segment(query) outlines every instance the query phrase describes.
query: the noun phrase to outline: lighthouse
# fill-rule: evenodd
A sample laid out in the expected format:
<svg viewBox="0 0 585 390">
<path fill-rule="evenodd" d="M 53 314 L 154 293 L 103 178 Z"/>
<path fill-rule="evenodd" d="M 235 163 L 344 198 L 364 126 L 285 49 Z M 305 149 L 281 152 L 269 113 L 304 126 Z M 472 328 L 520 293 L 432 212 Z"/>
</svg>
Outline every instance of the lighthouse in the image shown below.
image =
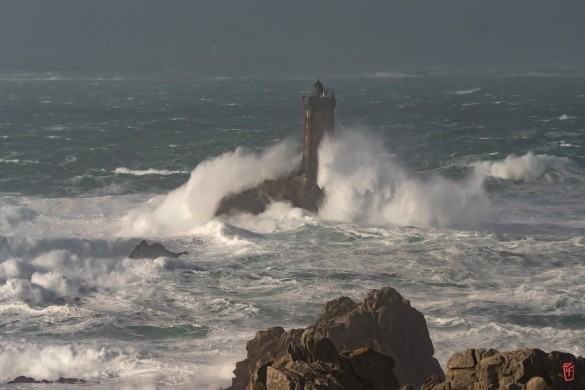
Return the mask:
<svg viewBox="0 0 585 390">
<path fill-rule="evenodd" d="M 222 198 L 215 212 L 216 216 L 242 211 L 257 214 L 264 212 L 269 204 L 274 201 L 289 202 L 295 207 L 302 208 L 316 213 L 324 197 L 324 190 L 317 185 L 318 165 L 318 151 L 321 140 L 324 136 L 332 134 L 334 129 L 334 111 L 336 103 L 334 92 L 330 90 L 325 90 L 322 83 L 318 80 L 313 87 L 311 95 L 303 97 L 304 116 L 303 145 L 303 153 L 300 170 L 294 167 L 288 177 L 266 180 L 252 188 L 246 189 L 236 194 L 229 194 Z"/>
<path fill-rule="evenodd" d="M 312 187 L 317 185 L 318 161 L 318 149 L 321 141 L 324 135 L 332 135 L 334 128 L 334 111 L 336 104 L 335 95 L 333 90 L 325 90 L 323 85 L 319 79 L 313 86 L 313 90 L 311 95 L 303 97 L 304 119 L 303 155 L 301 163 L 301 168 L 298 173 L 299 177 L 305 186 Z"/>
</svg>

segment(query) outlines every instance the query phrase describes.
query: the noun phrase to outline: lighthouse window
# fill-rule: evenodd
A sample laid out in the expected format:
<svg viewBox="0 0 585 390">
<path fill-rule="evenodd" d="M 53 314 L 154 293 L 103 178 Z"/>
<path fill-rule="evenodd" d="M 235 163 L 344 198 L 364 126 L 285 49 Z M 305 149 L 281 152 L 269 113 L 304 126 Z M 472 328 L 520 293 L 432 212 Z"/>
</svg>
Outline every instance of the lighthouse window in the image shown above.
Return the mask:
<svg viewBox="0 0 585 390">
<path fill-rule="evenodd" d="M 310 112 L 308 109 L 306 112 L 306 117 L 309 118 L 310 116 Z"/>
</svg>

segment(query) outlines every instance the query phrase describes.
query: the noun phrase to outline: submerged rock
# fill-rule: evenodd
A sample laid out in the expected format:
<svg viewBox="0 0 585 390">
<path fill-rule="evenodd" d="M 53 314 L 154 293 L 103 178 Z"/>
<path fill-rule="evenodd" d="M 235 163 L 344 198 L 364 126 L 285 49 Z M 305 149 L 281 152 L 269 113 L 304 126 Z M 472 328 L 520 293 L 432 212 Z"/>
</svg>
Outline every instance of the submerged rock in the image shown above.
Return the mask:
<svg viewBox="0 0 585 390">
<path fill-rule="evenodd" d="M 87 383 L 83 380 L 78 378 L 67 378 L 61 377 L 55 381 L 51 381 L 43 379 L 44 380 L 35 380 L 33 377 L 19 376 L 13 380 L 6 383 L 9 384 L 25 384 L 29 383 L 40 384 L 50 384 L 54 383 L 63 384 L 70 384 Z"/>
<path fill-rule="evenodd" d="M 177 258 L 180 256 L 189 253 L 185 252 L 175 253 L 168 250 L 161 244 L 157 243 L 154 243 L 150 245 L 143 239 L 134 249 L 129 256 L 129 258 L 136 259 L 140 258 L 155 259 L 159 257 Z"/>
<path fill-rule="evenodd" d="M 445 382 L 437 382 L 429 379 L 428 386 L 424 387 L 425 390 L 438 390 L 447 389 L 456 390 L 479 389 L 493 390 L 500 389 L 548 390 L 557 389 L 570 390 L 585 389 L 585 363 L 583 358 L 568 353 L 558 352 L 547 353 L 541 350 L 528 348 L 506 352 L 499 352 L 493 349 L 471 349 L 452 355 L 447 364 L 448 370 Z"/>
<path fill-rule="evenodd" d="M 379 379 L 380 375 L 389 372 L 397 379 L 395 388 L 398 389 L 398 383 L 413 383 L 418 389 L 428 375 L 436 375 L 439 381 L 443 380 L 444 374 L 438 362 L 433 356 L 434 351 L 423 315 L 415 309 L 394 289 L 388 287 L 371 291 L 362 303 L 358 304 L 346 296 L 326 303 L 316 324 L 305 329 L 292 329 L 286 332 L 280 327 L 271 328 L 266 331 L 257 332 L 255 337 L 247 343 L 247 358 L 236 364 L 231 390 L 264 389 L 263 387 L 250 387 L 250 383 L 255 383 L 263 378 L 268 367 L 280 368 L 271 362 L 279 362 L 283 356 L 289 356 L 293 361 L 316 362 L 338 365 L 345 368 L 344 373 L 357 378 L 363 389 L 377 388 L 363 385 L 364 381 L 371 380 L 376 383 L 389 382 L 388 378 Z M 336 355 L 328 345 L 334 347 L 336 351 L 350 351 L 339 354 L 339 361 L 334 360 Z M 271 373 L 276 378 L 289 377 L 293 374 Z M 370 370 L 366 365 L 374 367 L 381 371 L 377 373 Z M 281 367 L 285 370 L 291 369 L 287 362 Z M 320 364 L 320 375 L 324 373 L 325 368 Z M 347 369 L 348 359 L 354 365 Z M 308 337 L 306 332 L 312 332 L 312 339 Z"/>
<path fill-rule="evenodd" d="M 239 193 L 226 196 L 221 201 L 215 213 L 216 216 L 231 214 L 237 212 L 247 212 L 256 215 L 264 212 L 270 203 L 276 201 L 289 202 L 295 207 L 302 208 L 311 211 L 316 212 L 323 197 L 323 190 L 316 185 L 312 186 L 307 185 L 301 176 L 294 175 L 285 179 L 271 180 L 266 180 L 257 186 Z"/>
</svg>

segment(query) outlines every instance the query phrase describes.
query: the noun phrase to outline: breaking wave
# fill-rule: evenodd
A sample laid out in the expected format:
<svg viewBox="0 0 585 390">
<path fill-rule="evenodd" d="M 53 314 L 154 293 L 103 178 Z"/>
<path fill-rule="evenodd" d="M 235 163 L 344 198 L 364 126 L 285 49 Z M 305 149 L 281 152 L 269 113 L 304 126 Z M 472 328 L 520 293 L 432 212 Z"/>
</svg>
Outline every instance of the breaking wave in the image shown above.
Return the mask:
<svg viewBox="0 0 585 390">
<path fill-rule="evenodd" d="M 320 151 L 319 185 L 326 189 L 326 197 L 319 213 L 322 218 L 345 221 L 365 221 L 376 224 L 385 223 L 408 225 L 450 227 L 459 227 L 472 226 L 489 211 L 488 199 L 482 186 L 483 180 L 481 175 L 471 174 L 463 180 L 456 181 L 437 176 L 424 179 L 409 177 L 404 168 L 390 157 L 378 140 L 361 132 L 342 132 L 334 140 L 328 139 L 323 142 Z"/>
<path fill-rule="evenodd" d="M 319 185 L 325 189 L 325 198 L 318 215 L 325 219 L 340 221 L 455 228 L 476 228 L 490 212 L 490 204 L 484 185 L 486 178 L 530 181 L 540 177 L 550 170 L 559 170 L 572 163 L 569 158 L 529 153 L 519 157 L 511 155 L 502 161 L 487 161 L 475 163 L 464 178 L 454 180 L 436 174 L 423 177 L 415 177 L 390 155 L 377 138 L 362 130 L 358 132 L 341 130 L 334 139 L 324 139 L 320 149 Z M 212 218 L 223 196 L 253 187 L 265 179 L 280 177 L 289 173 L 299 161 L 299 156 L 288 142 L 283 142 L 261 153 L 254 153 L 241 148 L 202 163 L 195 168 L 186 184 L 164 196 L 155 197 L 142 206 L 129 212 L 121 221 L 122 230 L 118 233 L 124 236 L 153 236 L 160 237 L 182 235 L 203 234 L 206 225 Z"/>
<path fill-rule="evenodd" d="M 194 169 L 188 182 L 182 186 L 166 195 L 153 198 L 144 206 L 132 211 L 125 216 L 122 222 L 124 227 L 119 234 L 126 235 L 132 235 L 168 236 L 189 234 L 190 230 L 212 219 L 217 208 L 222 198 L 231 193 L 235 193 L 252 187 L 267 179 L 280 177 L 289 173 L 300 160 L 296 147 L 289 142 L 284 141 L 260 153 L 255 153 L 239 147 L 234 151 L 226 153 L 218 157 L 203 162 Z"/>
<path fill-rule="evenodd" d="M 186 171 L 181 171 L 159 170 L 150 168 L 145 170 L 134 170 L 124 167 L 120 167 L 115 169 L 114 173 L 119 174 L 124 174 L 137 176 L 152 175 L 165 175 L 182 174 L 189 173 Z"/>
<path fill-rule="evenodd" d="M 81 257 L 67 250 L 53 250 L 28 260 L 23 258 L 16 257 L 7 259 L 0 263 L 0 279 L 3 283 L 0 287 L 0 303 L 23 302 L 37 306 L 41 306 L 52 303 L 58 299 L 66 298 L 71 299 L 81 293 L 86 292 L 90 289 L 116 289 L 120 292 L 130 284 L 155 277 L 161 270 L 168 266 L 166 259 L 160 258 L 153 261 L 132 260 L 127 258 L 123 260 L 108 258 L 99 259 L 88 257 Z"/>
<path fill-rule="evenodd" d="M 551 156 L 545 154 L 535 155 L 531 152 L 519 157 L 513 155 L 507 156 L 505 160 L 501 161 L 487 161 L 476 164 L 475 169 L 476 173 L 481 174 L 500 179 L 523 180 L 527 181 L 536 179 L 540 177 L 547 171 L 552 169 L 559 170 L 571 164 L 571 159 L 564 157 Z"/>
<path fill-rule="evenodd" d="M 128 364 L 128 356 L 121 350 L 85 347 L 80 345 L 47 345 L 43 346 L 25 342 L 17 344 L 4 343 L 0 348 L 0 380 L 4 383 L 15 378 L 18 374 L 40 379 L 56 380 L 60 377 L 78 377 L 89 379 L 108 378 L 117 373 L 123 367 Z"/>
<path fill-rule="evenodd" d="M 453 92 L 453 94 L 458 95 L 466 95 L 471 94 L 475 92 L 477 92 L 481 90 L 481 87 L 477 87 L 475 88 L 474 88 L 466 90 L 460 90 Z"/>
</svg>

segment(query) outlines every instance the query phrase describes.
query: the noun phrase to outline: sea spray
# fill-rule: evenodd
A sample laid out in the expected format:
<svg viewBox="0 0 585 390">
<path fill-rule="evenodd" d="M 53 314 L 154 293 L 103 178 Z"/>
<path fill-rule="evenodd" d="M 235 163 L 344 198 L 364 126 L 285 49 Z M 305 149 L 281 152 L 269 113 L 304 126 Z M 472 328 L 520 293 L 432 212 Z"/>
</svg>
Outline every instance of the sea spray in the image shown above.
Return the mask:
<svg viewBox="0 0 585 390">
<path fill-rule="evenodd" d="M 122 367 L 137 366 L 135 351 L 124 351 L 118 348 L 112 349 L 75 344 L 65 345 L 44 345 L 23 341 L 17 344 L 13 342 L 5 342 L 0 348 L 0 383 L 4 383 L 20 375 L 30 376 L 39 379 L 55 380 L 61 377 L 76 377 L 92 380 L 110 377 L 120 371 Z"/>
<path fill-rule="evenodd" d="M 476 174 L 481 175 L 485 175 L 496 178 L 502 179 L 521 180 L 528 181 L 536 179 L 542 176 L 547 170 L 560 170 L 571 164 L 571 160 L 566 157 L 560 157 L 543 154 L 535 155 L 531 152 L 519 157 L 513 155 L 507 156 L 503 161 L 487 161 L 476 164 L 475 167 Z"/>
<path fill-rule="evenodd" d="M 254 186 L 266 179 L 278 178 L 291 172 L 301 159 L 297 149 L 291 141 L 284 141 L 260 153 L 253 153 L 239 146 L 235 151 L 225 153 L 218 157 L 201 163 L 194 169 L 188 182 L 182 186 L 166 195 L 153 198 L 144 206 L 127 214 L 122 221 L 123 226 L 120 235 L 130 235 L 169 236 L 187 234 L 189 230 L 212 219 L 222 198 L 231 193 L 236 193 Z"/>
<path fill-rule="evenodd" d="M 449 179 L 438 175 L 428 175 L 423 178 L 415 177 L 396 161 L 378 138 L 363 129 L 339 129 L 336 137 L 324 140 L 320 148 L 318 183 L 325 191 L 325 197 L 319 211 L 320 218 L 339 221 L 472 229 L 481 225 L 491 209 L 484 183 L 488 177 L 517 180 L 531 180 L 539 177 L 549 170 L 559 170 L 572 162 L 568 158 L 528 153 L 522 157 L 509 156 L 503 161 L 486 161 L 476 163 L 466 176 L 458 180 Z M 224 196 L 250 188 L 266 179 L 280 177 L 289 173 L 297 166 L 299 159 L 297 149 L 288 142 L 283 142 L 258 154 L 240 148 L 204 162 L 197 166 L 186 184 L 166 195 L 153 198 L 146 204 L 128 213 L 122 220 L 121 235 L 136 236 L 166 236 L 199 234 L 202 226 L 212 220 L 219 203 Z"/>
<path fill-rule="evenodd" d="M 319 185 L 325 188 L 326 197 L 319 213 L 322 218 L 344 221 L 364 221 L 377 224 L 389 223 L 403 225 L 450 227 L 466 227 L 475 226 L 489 210 L 489 203 L 482 185 L 484 175 L 473 172 L 462 180 L 456 181 L 437 176 L 424 179 L 410 177 L 402 166 L 393 159 L 377 139 L 362 130 L 358 133 L 343 129 L 335 138 L 325 140 L 320 150 Z"/>
</svg>

